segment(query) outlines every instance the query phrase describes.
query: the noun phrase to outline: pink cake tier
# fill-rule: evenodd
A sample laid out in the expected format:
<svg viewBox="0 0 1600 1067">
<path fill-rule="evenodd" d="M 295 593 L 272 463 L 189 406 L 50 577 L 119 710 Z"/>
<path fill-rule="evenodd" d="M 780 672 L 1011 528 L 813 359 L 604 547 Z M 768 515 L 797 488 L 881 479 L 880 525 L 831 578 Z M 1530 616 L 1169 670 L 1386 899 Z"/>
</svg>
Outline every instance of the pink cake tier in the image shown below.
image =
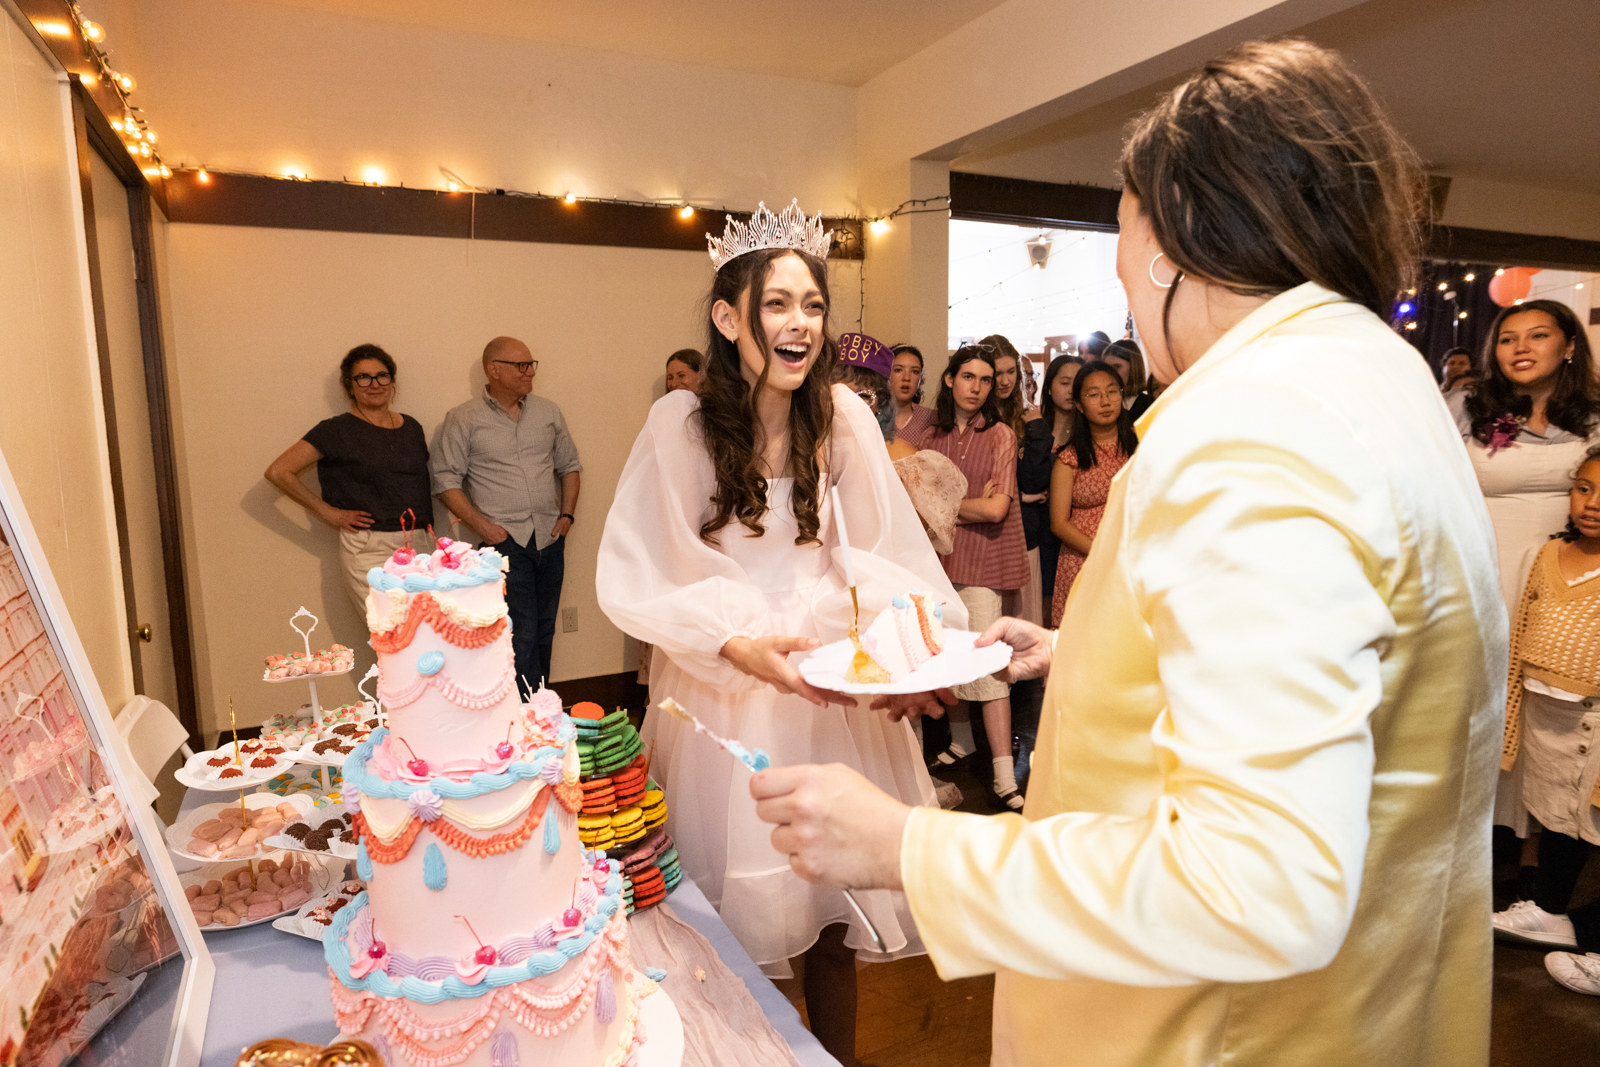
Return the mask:
<svg viewBox="0 0 1600 1067">
<path fill-rule="evenodd" d="M 368 893 L 341 911 L 323 939 L 340 1032 L 372 1042 L 390 1066 L 613 1067 L 635 1063 L 645 1034 L 638 1020 L 638 996 L 654 985 L 634 973 L 628 953 L 620 868 L 580 845 L 575 813 L 582 805 L 575 731 L 554 693 L 543 689 L 524 707 L 514 682 L 500 555 L 441 538 L 437 552 L 415 556 L 403 550 L 369 574 L 368 614 L 389 724 L 360 743 L 344 764 L 344 798 L 357 808 L 358 870 Z"/>
</svg>

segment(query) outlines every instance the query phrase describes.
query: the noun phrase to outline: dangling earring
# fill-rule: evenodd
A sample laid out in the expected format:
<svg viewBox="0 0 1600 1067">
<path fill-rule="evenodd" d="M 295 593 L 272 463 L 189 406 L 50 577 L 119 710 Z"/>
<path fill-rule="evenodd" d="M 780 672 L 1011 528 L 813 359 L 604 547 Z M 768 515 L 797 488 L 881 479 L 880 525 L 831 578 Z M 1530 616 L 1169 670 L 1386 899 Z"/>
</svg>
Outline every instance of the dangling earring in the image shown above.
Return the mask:
<svg viewBox="0 0 1600 1067">
<path fill-rule="evenodd" d="M 1165 252 L 1158 252 L 1151 262 L 1148 269 L 1149 276 L 1153 285 L 1163 290 L 1172 288 L 1176 283 L 1177 278 L 1176 274 L 1173 282 L 1164 284 L 1158 281 L 1154 274 L 1154 267 L 1157 261 L 1165 256 Z"/>
</svg>

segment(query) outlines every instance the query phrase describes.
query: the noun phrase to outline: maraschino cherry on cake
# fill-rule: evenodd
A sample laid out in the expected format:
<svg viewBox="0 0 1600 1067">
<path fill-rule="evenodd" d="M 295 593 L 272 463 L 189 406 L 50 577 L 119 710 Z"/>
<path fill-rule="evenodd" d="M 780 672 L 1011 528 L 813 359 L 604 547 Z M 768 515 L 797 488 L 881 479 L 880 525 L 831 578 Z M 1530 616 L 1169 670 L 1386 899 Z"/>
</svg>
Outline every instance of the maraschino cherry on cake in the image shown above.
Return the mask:
<svg viewBox="0 0 1600 1067">
<path fill-rule="evenodd" d="M 581 846 L 576 815 L 583 806 L 575 732 L 554 692 L 542 689 L 524 706 L 515 685 L 502 575 L 507 563 L 497 553 L 441 538 L 438 551 L 419 555 L 404 548 L 369 574 L 368 620 L 379 659 L 379 695 L 388 709 L 388 728 L 375 730 L 353 750 L 343 767 L 344 802 L 355 807 L 358 873 L 369 888 L 336 914 L 324 937 L 334 1007 L 342 1034 L 370 1042 L 390 1067 L 534 1067 L 630 1067 L 638 1062 L 645 1036 L 638 1005 L 655 985 L 634 971 L 628 949 L 621 865 Z"/>
</svg>

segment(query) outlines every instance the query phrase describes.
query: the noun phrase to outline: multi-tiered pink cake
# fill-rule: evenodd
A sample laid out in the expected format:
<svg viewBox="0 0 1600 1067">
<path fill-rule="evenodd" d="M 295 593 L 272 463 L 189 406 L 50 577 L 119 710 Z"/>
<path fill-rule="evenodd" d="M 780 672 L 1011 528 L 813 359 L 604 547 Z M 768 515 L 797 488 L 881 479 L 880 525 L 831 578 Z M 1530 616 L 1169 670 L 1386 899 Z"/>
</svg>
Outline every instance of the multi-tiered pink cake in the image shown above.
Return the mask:
<svg viewBox="0 0 1600 1067">
<path fill-rule="evenodd" d="M 495 552 L 440 538 L 438 552 L 418 555 L 405 548 L 369 574 L 368 618 L 389 722 L 353 751 L 342 771 L 345 803 L 358 807 L 358 872 L 370 888 L 339 912 L 324 939 L 340 1031 L 372 1042 L 390 1067 L 535 1067 L 619 1067 L 636 1063 L 645 1035 L 638 1021 L 640 994 L 654 984 L 634 974 L 628 949 L 620 867 L 579 844 L 575 813 L 582 803 L 574 730 L 554 693 L 543 689 L 525 706 L 517 694 L 503 588 L 504 560 Z"/>
</svg>

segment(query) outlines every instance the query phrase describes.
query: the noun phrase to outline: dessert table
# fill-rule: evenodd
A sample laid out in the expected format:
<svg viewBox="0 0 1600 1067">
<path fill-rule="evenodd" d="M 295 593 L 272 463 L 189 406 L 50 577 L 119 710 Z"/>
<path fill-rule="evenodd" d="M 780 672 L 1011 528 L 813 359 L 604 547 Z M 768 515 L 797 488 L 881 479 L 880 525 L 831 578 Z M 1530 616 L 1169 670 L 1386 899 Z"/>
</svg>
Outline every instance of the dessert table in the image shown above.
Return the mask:
<svg viewBox="0 0 1600 1067">
<path fill-rule="evenodd" d="M 203 935 L 217 968 L 201 1058 L 202 1067 L 232 1067 L 242 1048 L 271 1036 L 324 1044 L 338 1036 L 328 992 L 329 977 L 320 944 L 264 924 L 241 929 L 209 931 Z M 727 967 L 743 982 L 774 1029 L 784 1038 L 801 1067 L 839 1067 L 804 1025 L 797 1011 L 745 952 L 693 881 L 685 877 L 666 898 L 677 916 L 707 940 Z M 101 1031 L 79 1057 L 87 1067 L 159 1063 L 168 1033 L 140 1015 L 138 999 Z M 148 983 L 178 982 L 180 961 L 172 961 L 147 975 Z M 199 804 L 215 801 L 215 795 L 191 790 L 186 796 L 179 817 Z M 693 976 L 669 973 L 661 987 L 671 997 L 675 982 L 693 981 Z"/>
</svg>

